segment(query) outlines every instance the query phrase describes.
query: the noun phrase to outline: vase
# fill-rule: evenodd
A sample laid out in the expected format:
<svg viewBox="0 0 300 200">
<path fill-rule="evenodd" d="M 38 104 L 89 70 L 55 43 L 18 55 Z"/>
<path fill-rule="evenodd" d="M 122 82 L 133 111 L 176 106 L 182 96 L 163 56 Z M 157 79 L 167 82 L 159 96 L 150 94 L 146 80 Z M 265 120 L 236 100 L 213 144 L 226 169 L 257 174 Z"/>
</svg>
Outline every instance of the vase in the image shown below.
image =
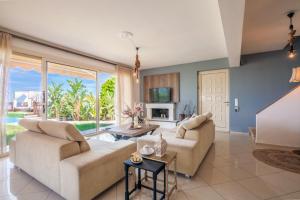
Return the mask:
<svg viewBox="0 0 300 200">
<path fill-rule="evenodd" d="M 131 121 L 130 128 L 133 129 L 134 127 L 134 116 L 130 117 L 132 118 Z"/>
<path fill-rule="evenodd" d="M 155 145 L 154 147 L 155 149 L 156 156 L 161 157 L 162 157 L 166 154 L 167 148 L 167 143 L 165 139 L 163 138 L 161 133 L 160 132 L 159 139 Z"/>
</svg>

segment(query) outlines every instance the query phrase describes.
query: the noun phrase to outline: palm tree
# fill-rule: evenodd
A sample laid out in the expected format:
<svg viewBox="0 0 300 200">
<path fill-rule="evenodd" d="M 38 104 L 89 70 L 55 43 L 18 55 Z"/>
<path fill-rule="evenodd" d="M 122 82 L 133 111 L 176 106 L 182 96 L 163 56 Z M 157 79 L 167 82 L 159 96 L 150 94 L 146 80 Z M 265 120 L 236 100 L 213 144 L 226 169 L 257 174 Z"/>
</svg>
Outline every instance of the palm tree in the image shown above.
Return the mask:
<svg viewBox="0 0 300 200">
<path fill-rule="evenodd" d="M 50 85 L 48 88 L 48 97 L 49 103 L 48 112 L 50 116 L 50 117 L 54 117 L 58 119 L 59 119 L 61 111 L 61 100 L 63 96 L 63 88 L 62 90 L 63 84 L 61 83 L 62 84 L 57 84 L 53 82 L 52 81 Z"/>
<path fill-rule="evenodd" d="M 81 119 L 81 116 L 80 116 L 83 103 L 85 97 L 87 92 L 86 87 L 83 85 L 82 80 L 78 80 L 76 77 L 74 80 L 67 80 L 68 83 L 70 87 L 71 88 L 67 90 L 67 99 L 68 105 L 66 106 L 70 107 L 72 118 L 78 121 Z"/>
<path fill-rule="evenodd" d="M 113 119 L 114 117 L 114 106 L 115 88 L 115 77 L 113 77 L 109 79 L 104 83 L 103 83 L 101 87 L 100 98 L 100 117 L 102 120 Z"/>
</svg>

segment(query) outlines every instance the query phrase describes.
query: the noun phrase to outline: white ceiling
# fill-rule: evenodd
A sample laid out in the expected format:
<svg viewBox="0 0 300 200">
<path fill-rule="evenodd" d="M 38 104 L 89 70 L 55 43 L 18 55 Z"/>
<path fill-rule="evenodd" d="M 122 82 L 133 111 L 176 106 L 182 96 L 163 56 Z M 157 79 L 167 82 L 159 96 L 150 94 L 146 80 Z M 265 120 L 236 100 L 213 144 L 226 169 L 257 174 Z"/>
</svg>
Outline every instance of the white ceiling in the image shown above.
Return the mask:
<svg viewBox="0 0 300 200">
<path fill-rule="evenodd" d="M 130 65 L 134 64 L 135 54 L 135 50 L 132 44 L 127 40 L 123 40 L 119 37 L 119 33 L 125 30 L 134 33 L 133 41 L 140 47 L 140 57 L 143 68 L 148 68 L 165 66 L 218 58 L 227 57 L 227 49 L 223 29 L 218 0 L 126 0 L 91 0 L 87 1 L 83 0 L 45 0 L 41 1 L 37 0 L 0 0 L 0 26 L 61 45 L 114 61 Z"/>
<path fill-rule="evenodd" d="M 242 45 L 242 54 L 248 54 L 269 51 L 283 49 L 287 43 L 288 38 L 289 26 L 289 19 L 286 15 L 288 11 L 293 10 L 297 10 L 294 19 L 294 27 L 297 31 L 296 35 L 300 35 L 300 0 L 246 0 L 245 12 L 244 25 Z"/>
</svg>

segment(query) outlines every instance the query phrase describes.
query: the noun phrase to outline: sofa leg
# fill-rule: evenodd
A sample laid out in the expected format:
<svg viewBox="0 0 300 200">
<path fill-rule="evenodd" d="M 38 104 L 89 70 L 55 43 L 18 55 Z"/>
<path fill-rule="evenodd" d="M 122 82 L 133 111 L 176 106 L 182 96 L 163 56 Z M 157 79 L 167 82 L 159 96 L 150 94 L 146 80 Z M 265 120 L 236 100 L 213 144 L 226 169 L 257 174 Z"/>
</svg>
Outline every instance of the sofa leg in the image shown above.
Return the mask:
<svg viewBox="0 0 300 200">
<path fill-rule="evenodd" d="M 191 179 L 191 176 L 187 174 L 185 174 L 185 177 L 189 179 Z"/>
</svg>

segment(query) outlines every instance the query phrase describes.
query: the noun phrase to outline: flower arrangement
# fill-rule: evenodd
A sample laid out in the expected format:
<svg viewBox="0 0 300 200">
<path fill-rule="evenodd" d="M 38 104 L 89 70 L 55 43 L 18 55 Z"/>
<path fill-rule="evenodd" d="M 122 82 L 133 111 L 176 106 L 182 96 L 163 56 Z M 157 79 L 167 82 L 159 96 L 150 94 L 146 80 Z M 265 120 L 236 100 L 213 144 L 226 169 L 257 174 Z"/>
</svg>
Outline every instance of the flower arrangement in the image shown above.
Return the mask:
<svg viewBox="0 0 300 200">
<path fill-rule="evenodd" d="M 143 108 L 141 103 L 137 104 L 135 104 L 133 109 L 132 109 L 127 105 L 126 104 L 126 108 L 122 113 L 124 116 L 133 118 L 139 114 L 141 112 L 143 112 Z"/>
<path fill-rule="evenodd" d="M 140 116 L 140 113 L 143 112 L 143 105 L 140 103 L 138 103 L 134 105 L 133 109 L 131 109 L 127 104 L 125 109 L 122 113 L 125 117 L 132 118 L 131 127 L 132 129 L 134 126 L 134 119 L 136 116 Z"/>
</svg>

